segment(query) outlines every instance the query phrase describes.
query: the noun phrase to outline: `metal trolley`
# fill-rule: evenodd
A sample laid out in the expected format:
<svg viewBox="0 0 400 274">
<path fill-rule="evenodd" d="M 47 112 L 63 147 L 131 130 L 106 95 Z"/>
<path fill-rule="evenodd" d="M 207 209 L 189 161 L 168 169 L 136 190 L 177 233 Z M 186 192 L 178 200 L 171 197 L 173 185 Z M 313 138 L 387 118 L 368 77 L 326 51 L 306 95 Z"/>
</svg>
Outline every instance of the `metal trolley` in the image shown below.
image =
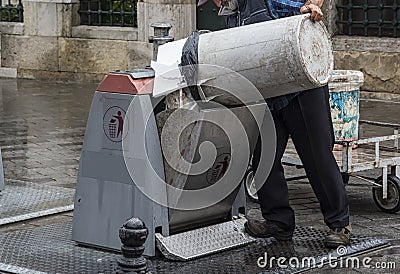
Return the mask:
<svg viewBox="0 0 400 274">
<path fill-rule="evenodd" d="M 342 173 L 344 183 L 347 184 L 351 176 L 372 184 L 372 196 L 377 207 L 381 210 L 388 213 L 397 213 L 400 209 L 400 151 L 399 147 L 400 133 L 399 135 L 400 124 L 387 123 L 363 120 L 360 120 L 360 136 L 364 136 L 364 125 L 369 125 L 381 127 L 388 127 L 393 129 L 393 134 L 390 135 L 366 138 L 361 137 L 359 140 L 351 141 L 338 141 L 335 143 L 343 148 L 339 151 L 334 151 L 334 155 L 337 161 Z M 302 168 L 303 166 L 291 141 L 290 140 L 281 163 Z M 257 200 L 257 197 L 253 179 L 253 171 L 250 167 L 245 177 L 244 182 L 248 196 L 253 200 Z M 374 178 L 356 174 L 360 172 L 374 170 L 381 169 L 381 176 Z M 290 181 L 306 178 L 306 176 L 297 176 L 286 179 Z"/>
</svg>

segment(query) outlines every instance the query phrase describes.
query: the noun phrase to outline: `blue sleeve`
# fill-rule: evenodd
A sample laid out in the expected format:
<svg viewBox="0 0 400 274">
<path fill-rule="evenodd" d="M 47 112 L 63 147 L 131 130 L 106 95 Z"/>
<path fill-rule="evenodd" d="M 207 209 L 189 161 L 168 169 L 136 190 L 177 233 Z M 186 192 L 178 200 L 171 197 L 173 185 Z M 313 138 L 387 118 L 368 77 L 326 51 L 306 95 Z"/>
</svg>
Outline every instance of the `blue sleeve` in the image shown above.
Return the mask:
<svg viewBox="0 0 400 274">
<path fill-rule="evenodd" d="M 299 13 L 299 9 L 304 5 L 305 1 L 303 0 L 272 0 L 272 5 L 278 10 L 286 11 L 290 12 Z"/>
</svg>

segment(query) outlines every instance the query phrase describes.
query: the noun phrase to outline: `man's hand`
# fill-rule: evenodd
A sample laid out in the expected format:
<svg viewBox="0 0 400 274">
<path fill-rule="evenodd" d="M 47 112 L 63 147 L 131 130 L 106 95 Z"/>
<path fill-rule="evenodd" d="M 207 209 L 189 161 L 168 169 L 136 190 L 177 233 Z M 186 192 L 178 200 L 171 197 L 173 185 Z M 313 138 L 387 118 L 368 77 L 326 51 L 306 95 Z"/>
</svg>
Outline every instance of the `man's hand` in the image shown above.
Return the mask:
<svg viewBox="0 0 400 274">
<path fill-rule="evenodd" d="M 324 2 L 323 0 L 308 0 L 303 4 L 306 5 L 313 4 L 319 7 L 320 8 L 322 8 L 322 6 Z"/>
<path fill-rule="evenodd" d="M 302 14 L 307 13 L 311 13 L 310 18 L 311 21 L 321 21 L 323 18 L 323 14 L 319 6 L 318 6 L 314 4 L 307 4 L 308 0 L 305 5 L 300 8 L 300 11 Z M 318 0 L 313 0 L 313 2 L 316 2 L 320 0 Z M 322 6 L 323 1 L 320 1 Z"/>
</svg>

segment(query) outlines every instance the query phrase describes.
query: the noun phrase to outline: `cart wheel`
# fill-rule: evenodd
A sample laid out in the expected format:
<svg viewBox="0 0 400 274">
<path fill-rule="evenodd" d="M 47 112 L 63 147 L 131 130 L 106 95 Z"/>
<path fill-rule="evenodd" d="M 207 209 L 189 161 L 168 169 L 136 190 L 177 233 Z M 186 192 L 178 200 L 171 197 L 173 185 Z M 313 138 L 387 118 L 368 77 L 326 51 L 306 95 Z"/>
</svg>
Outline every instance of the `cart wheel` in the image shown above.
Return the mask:
<svg viewBox="0 0 400 274">
<path fill-rule="evenodd" d="M 254 180 L 254 174 L 252 169 L 249 169 L 246 174 L 244 180 L 245 184 L 245 188 L 247 196 L 253 201 L 256 202 L 258 202 L 258 198 Z"/>
<path fill-rule="evenodd" d="M 350 175 L 346 173 L 342 173 L 343 184 L 344 183 L 346 185 L 349 183 Z"/>
<path fill-rule="evenodd" d="M 400 179 L 393 175 L 388 175 L 387 178 L 388 182 L 387 199 L 382 199 L 383 191 L 381 187 L 373 187 L 372 192 L 374 201 L 378 208 L 387 213 L 397 213 L 400 209 Z M 381 185 L 383 184 L 383 180 L 382 176 L 378 177 L 375 182 Z"/>
</svg>

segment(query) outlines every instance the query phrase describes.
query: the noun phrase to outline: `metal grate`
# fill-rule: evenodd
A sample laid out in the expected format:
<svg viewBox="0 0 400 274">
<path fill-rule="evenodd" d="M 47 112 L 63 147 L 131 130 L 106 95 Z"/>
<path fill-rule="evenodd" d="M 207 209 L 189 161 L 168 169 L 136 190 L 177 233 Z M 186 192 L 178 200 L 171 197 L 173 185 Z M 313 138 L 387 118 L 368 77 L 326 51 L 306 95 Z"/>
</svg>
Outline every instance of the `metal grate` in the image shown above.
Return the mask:
<svg viewBox="0 0 400 274">
<path fill-rule="evenodd" d="M 156 235 L 157 246 L 165 257 L 172 260 L 179 260 L 183 261 L 192 259 L 235 248 L 246 245 L 257 240 L 251 237 L 242 231 L 246 220 L 244 217 L 239 219 L 197 229 L 165 237 L 158 233 Z"/>
<path fill-rule="evenodd" d="M 0 271 L 7 271 L 13 273 L 19 273 L 19 268 L 34 270 L 39 272 L 56 273 L 114 273 L 115 266 L 114 264 L 115 254 L 88 248 L 84 248 L 76 245 L 70 239 L 72 226 L 70 222 L 62 222 L 28 229 L 21 229 L 17 231 L 6 233 L 0 232 Z M 32 271 L 26 273 L 32 273 Z"/>
<path fill-rule="evenodd" d="M 22 0 L 9 0 L 4 3 L 2 0 L 0 0 L 0 12 L 1 14 L 0 21 L 13 22 L 23 22 L 23 9 Z"/>
<path fill-rule="evenodd" d="M 337 22 L 339 34 L 346 35 L 389 37 L 399 37 L 400 31 L 400 0 L 339 0 L 339 3 L 337 4 L 338 18 Z"/>
<path fill-rule="evenodd" d="M 39 272 L 62 273 L 115 273 L 117 254 L 76 245 L 71 239 L 71 217 L 64 216 L 53 220 L 53 224 L 48 222 L 44 225 L 39 226 L 21 227 L 16 230 L 7 232 L 0 228 L 0 271 L 7 271 L 13 273 L 35 273 Z M 162 258 L 152 258 L 149 262 L 149 270 L 154 273 L 259 273 L 264 271 L 268 273 L 296 273 L 308 269 L 308 267 L 300 269 L 286 268 L 272 269 L 260 268 L 257 264 L 257 259 L 267 252 L 268 256 L 289 258 L 295 256 L 299 258 L 328 256 L 332 251 L 323 247 L 322 240 L 325 232 L 307 227 L 298 227 L 296 231 L 292 242 L 277 242 L 272 239 L 260 240 L 247 246 L 186 262 L 172 262 Z M 384 241 L 368 238 L 352 237 L 352 245 L 348 247 L 348 255 L 354 255 L 386 245 Z"/>
<path fill-rule="evenodd" d="M 79 13 L 80 15 L 81 25 L 108 26 L 137 27 L 137 4 L 138 0 L 81 0 Z"/>
<path fill-rule="evenodd" d="M 73 209 L 73 204 L 74 190 L 65 188 L 33 183 L 29 183 L 16 180 L 6 180 L 6 185 L 5 190 L 0 193 L 0 225 L 7 224 L 57 213 L 68 211 Z"/>
</svg>

